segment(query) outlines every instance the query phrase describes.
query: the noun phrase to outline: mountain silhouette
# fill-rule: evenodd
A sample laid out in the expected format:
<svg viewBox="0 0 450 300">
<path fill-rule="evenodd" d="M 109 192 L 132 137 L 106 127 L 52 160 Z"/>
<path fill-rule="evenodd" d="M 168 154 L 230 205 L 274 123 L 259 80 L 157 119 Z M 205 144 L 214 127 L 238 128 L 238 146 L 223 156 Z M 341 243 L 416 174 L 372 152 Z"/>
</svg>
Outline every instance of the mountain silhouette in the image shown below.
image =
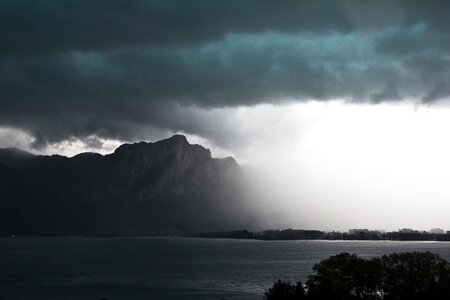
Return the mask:
<svg viewBox="0 0 450 300">
<path fill-rule="evenodd" d="M 58 155 L 46 156 L 35 155 L 14 148 L 0 149 L 0 235 L 20 234 L 25 235 L 48 234 L 76 235 L 81 234 L 150 234 L 172 231 L 191 232 L 233 229 L 251 225 L 253 219 L 246 207 L 242 190 L 243 174 L 239 165 L 231 157 L 222 159 L 212 158 L 209 150 L 199 145 L 190 145 L 183 135 L 176 135 L 170 138 L 153 143 L 144 142 L 120 145 L 112 154 L 83 153 L 70 158 Z"/>
</svg>

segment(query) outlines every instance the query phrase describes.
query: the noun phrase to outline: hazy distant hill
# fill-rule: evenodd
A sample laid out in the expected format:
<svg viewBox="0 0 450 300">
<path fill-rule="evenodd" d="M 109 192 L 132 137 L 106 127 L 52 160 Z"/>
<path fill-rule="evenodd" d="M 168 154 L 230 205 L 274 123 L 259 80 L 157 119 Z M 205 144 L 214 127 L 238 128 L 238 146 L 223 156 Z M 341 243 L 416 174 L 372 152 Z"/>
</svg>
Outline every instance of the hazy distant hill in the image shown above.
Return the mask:
<svg viewBox="0 0 450 300">
<path fill-rule="evenodd" d="M 231 229 L 248 226 L 253 220 L 244 208 L 240 186 L 243 179 L 240 168 L 233 158 L 218 159 L 212 158 L 209 150 L 199 145 L 190 145 L 184 136 L 176 135 L 171 138 L 154 143 L 125 144 L 116 149 L 114 153 L 105 156 L 94 153 L 85 153 L 69 158 L 62 156 L 38 156 L 16 149 L 0 149 L 0 234 L 84 234 L 88 233 L 141 234 L 171 230 L 196 231 Z"/>
</svg>

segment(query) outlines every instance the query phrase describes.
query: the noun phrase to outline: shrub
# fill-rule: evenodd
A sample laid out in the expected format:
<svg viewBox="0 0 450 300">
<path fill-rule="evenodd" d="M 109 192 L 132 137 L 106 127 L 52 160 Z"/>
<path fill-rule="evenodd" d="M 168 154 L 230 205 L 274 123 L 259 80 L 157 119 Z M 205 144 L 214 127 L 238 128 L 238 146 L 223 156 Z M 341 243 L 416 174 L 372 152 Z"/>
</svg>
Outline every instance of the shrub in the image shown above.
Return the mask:
<svg viewBox="0 0 450 300">
<path fill-rule="evenodd" d="M 289 282 L 279 280 L 274 282 L 273 286 L 265 291 L 265 298 L 268 300 L 276 300 L 281 299 L 292 300 L 296 300 L 305 299 L 305 292 L 303 286 L 300 281 L 295 285 Z"/>
<path fill-rule="evenodd" d="M 403 253 L 386 255 L 381 258 L 383 275 L 381 279 L 381 285 L 382 291 L 386 300 L 401 299 L 450 299 L 450 264 L 444 259 L 435 254 L 428 252 L 407 252 Z"/>
<path fill-rule="evenodd" d="M 309 299 L 326 299 L 330 300 L 339 299 L 381 299 L 378 293 L 380 282 L 380 262 L 376 259 L 370 259 L 366 260 L 358 257 L 354 254 L 343 253 L 333 256 L 320 262 L 313 267 L 315 274 L 310 275 L 306 285 L 307 287 Z"/>
<path fill-rule="evenodd" d="M 384 255 L 380 258 L 359 258 L 356 254 L 342 253 L 321 261 L 313 267 L 314 273 L 308 277 L 305 288 L 298 282 L 296 286 L 288 282 L 280 281 L 275 282 L 273 286 L 265 292 L 266 300 L 310 299 L 315 300 L 437 300 L 450 299 L 450 265 L 445 259 L 429 252 L 407 252 L 405 253 Z"/>
</svg>

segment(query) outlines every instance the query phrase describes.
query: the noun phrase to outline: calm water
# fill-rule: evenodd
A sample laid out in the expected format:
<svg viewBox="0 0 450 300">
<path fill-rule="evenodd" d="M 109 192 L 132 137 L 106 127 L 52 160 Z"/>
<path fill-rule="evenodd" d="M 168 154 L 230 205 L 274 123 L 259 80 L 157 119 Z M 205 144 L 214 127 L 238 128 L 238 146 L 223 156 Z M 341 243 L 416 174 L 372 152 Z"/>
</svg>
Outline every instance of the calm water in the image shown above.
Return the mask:
<svg viewBox="0 0 450 300">
<path fill-rule="evenodd" d="M 324 258 L 344 251 L 353 252 L 363 256 L 376 256 L 391 252 L 408 251 L 433 251 L 450 260 L 450 243 L 426 242 L 358 242 L 328 241 L 276 241 L 220 240 L 176 238 L 18 238 L 14 239 L 0 239 L 0 300 L 22 299 L 69 299 L 73 300 L 106 298 L 109 300 L 138 299 L 261 299 L 264 289 L 270 286 L 273 281 L 280 278 L 293 281 L 302 280 L 310 273 L 312 265 Z"/>
</svg>

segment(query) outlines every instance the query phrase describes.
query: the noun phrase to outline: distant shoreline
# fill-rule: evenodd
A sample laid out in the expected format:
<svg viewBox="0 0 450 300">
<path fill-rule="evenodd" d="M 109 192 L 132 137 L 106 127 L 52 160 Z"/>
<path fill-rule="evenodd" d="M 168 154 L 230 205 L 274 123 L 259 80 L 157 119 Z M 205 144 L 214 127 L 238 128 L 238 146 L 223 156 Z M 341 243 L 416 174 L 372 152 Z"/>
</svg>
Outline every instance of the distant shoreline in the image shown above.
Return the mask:
<svg viewBox="0 0 450 300">
<path fill-rule="evenodd" d="M 434 233 L 423 231 L 419 231 L 408 229 L 390 232 L 372 231 L 365 229 L 353 229 L 346 232 L 342 232 L 334 231 L 328 232 L 316 230 L 288 229 L 283 230 L 269 230 L 253 232 L 247 230 L 229 231 L 201 232 L 194 233 L 190 232 L 163 232 L 154 232 L 147 234 L 131 234 L 123 233 L 119 234 L 111 233 L 64 234 L 60 233 L 45 233 L 33 235 L 22 235 L 0 236 L 1 239 L 28 238 L 48 237 L 63 238 L 77 237 L 82 238 L 112 238 L 167 237 L 197 238 L 212 239 L 258 240 L 265 241 L 294 241 L 298 240 L 329 241 L 402 241 L 425 242 L 450 242 L 450 232 L 444 233 Z"/>
<path fill-rule="evenodd" d="M 444 233 L 436 233 L 406 229 L 391 232 L 373 231 L 365 229 L 353 229 L 346 232 L 338 232 L 336 231 L 328 232 L 316 230 L 307 230 L 288 229 L 284 230 L 268 230 L 256 232 L 251 232 L 246 230 L 236 231 L 210 232 L 200 233 L 189 236 L 191 237 L 210 238 L 241 239 L 264 240 L 315 240 L 338 241 L 424 241 L 433 242 L 431 241 L 446 242 L 450 242 L 450 232 Z"/>
</svg>

